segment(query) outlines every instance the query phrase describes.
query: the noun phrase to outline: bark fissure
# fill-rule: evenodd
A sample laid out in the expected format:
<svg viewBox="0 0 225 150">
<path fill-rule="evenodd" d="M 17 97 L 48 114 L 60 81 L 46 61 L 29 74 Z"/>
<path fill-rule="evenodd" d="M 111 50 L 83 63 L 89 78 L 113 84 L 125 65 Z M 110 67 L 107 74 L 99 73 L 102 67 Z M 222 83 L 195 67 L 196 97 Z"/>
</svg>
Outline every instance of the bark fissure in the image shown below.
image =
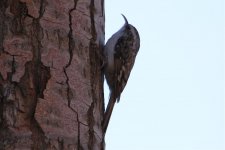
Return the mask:
<svg viewBox="0 0 225 150">
<path fill-rule="evenodd" d="M 12 79 L 14 74 L 16 70 L 15 65 L 16 61 L 15 63 L 15 57 L 16 56 L 12 55 L 12 59 L 11 68 L 11 72 L 9 76 L 9 80 L 12 82 L 14 81 Z"/>
<path fill-rule="evenodd" d="M 88 146 L 90 150 L 94 148 L 92 147 L 93 145 L 94 139 L 93 141 L 94 135 L 94 129 L 93 128 L 94 124 L 94 120 L 93 117 L 94 119 L 93 113 L 94 105 L 94 101 L 93 103 L 92 101 L 91 106 L 88 111 L 89 117 L 88 116 L 89 130 L 89 137 Z M 94 92 L 93 89 L 92 92 Z"/>
<path fill-rule="evenodd" d="M 5 17 L 6 4 L 5 0 L 1 0 L 0 3 L 0 54 L 4 49 L 3 44 L 4 36 L 5 22 L 4 23 Z"/>
<path fill-rule="evenodd" d="M 45 10 L 45 8 L 46 0 L 40 0 L 40 6 L 39 11 L 39 15 L 37 19 L 41 19 L 43 17 Z"/>
<path fill-rule="evenodd" d="M 68 107 L 76 114 L 77 122 L 78 123 L 77 126 L 78 130 L 77 141 L 77 150 L 80 150 L 80 125 L 79 116 L 78 112 L 74 110 L 71 106 L 71 89 L 69 83 L 69 77 L 67 73 L 68 66 L 69 67 L 70 67 L 73 57 L 73 52 L 75 45 L 75 43 L 73 35 L 73 29 L 72 16 L 73 18 L 72 14 L 75 9 L 76 11 L 76 8 L 78 0 L 74 0 L 74 4 L 73 8 L 69 10 L 69 31 L 68 35 L 69 41 L 68 45 L 69 49 L 68 48 L 69 54 L 69 60 L 65 67 L 63 69 L 64 73 L 66 77 L 67 93 Z"/>
<path fill-rule="evenodd" d="M 3 88 L 2 84 L 0 84 L 0 128 L 4 127 L 3 126 L 3 107 L 4 109 L 3 103 L 4 105 L 3 100 Z M 4 83 L 3 82 L 3 79 L 1 73 L 0 75 L 0 83 Z M 1 147 L 1 142 L 0 144 L 0 149 Z"/>
<path fill-rule="evenodd" d="M 38 100 L 38 98 L 44 98 L 43 93 L 48 81 L 50 78 L 50 68 L 43 65 L 41 61 L 41 47 L 42 49 L 41 41 L 43 37 L 43 30 L 40 24 L 40 20 L 41 18 L 44 14 L 44 10 L 45 0 L 41 0 L 40 3 L 39 13 L 39 17 L 37 18 L 33 18 L 32 28 L 32 32 L 31 36 L 33 53 L 33 57 L 32 61 L 27 64 L 29 65 L 25 65 L 26 69 L 25 73 L 29 73 L 30 79 L 33 84 L 35 93 L 30 97 L 33 101 L 31 105 L 32 106 L 30 110 L 31 114 L 30 127 L 32 133 L 33 149 L 45 149 L 47 145 L 45 141 L 45 139 L 44 132 L 39 124 L 35 118 L 35 112 Z M 22 83 L 23 85 L 20 87 L 26 87 L 28 86 Z M 22 82 L 27 80 L 28 79 L 29 80 L 29 78 L 25 78 Z M 27 89 L 28 91 L 31 89 Z M 29 82 L 31 82 L 30 81 L 26 81 Z"/>
<path fill-rule="evenodd" d="M 95 26 L 95 15 L 94 17 L 95 11 L 95 5 L 94 0 L 91 0 L 90 7 L 90 11 L 91 25 L 91 30 L 92 40 L 95 41 L 96 41 L 96 35 L 97 37 Z"/>
<path fill-rule="evenodd" d="M 58 137 L 59 149 L 60 150 L 64 150 L 64 140 L 59 138 Z"/>
<path fill-rule="evenodd" d="M 69 31 L 68 35 L 69 41 L 68 45 L 69 49 L 68 48 L 69 54 L 69 60 L 65 67 L 62 69 L 64 69 L 64 73 L 66 77 L 67 91 L 67 97 L 68 103 L 68 107 L 70 107 L 71 99 L 70 93 L 71 93 L 69 82 L 69 78 L 66 71 L 67 69 L 71 64 L 71 62 L 73 58 L 73 50 L 75 45 L 73 37 L 72 17 L 72 13 L 75 9 L 76 10 L 77 1 L 79 0 L 74 0 L 74 4 L 73 8 L 69 10 Z"/>
<path fill-rule="evenodd" d="M 49 69 L 45 68 L 41 65 L 40 66 L 41 69 L 36 69 L 34 63 L 32 62 L 30 62 L 25 65 L 25 73 L 21 80 L 21 81 L 18 85 L 19 89 L 20 87 L 21 92 L 26 104 L 29 108 L 25 113 L 27 114 L 27 116 L 30 120 L 30 129 L 32 133 L 33 149 L 44 149 L 46 148 L 46 144 L 45 139 L 44 132 L 37 121 L 34 116 L 38 99 L 42 95 L 45 88 L 48 80 L 50 77 Z M 33 76 L 33 72 L 35 74 L 37 74 L 37 71 L 34 70 L 39 70 L 39 72 L 41 72 L 40 76 Z M 34 87 L 32 89 L 32 85 L 31 87 L 26 86 L 31 82 L 32 83 Z M 42 77 L 46 74 L 45 78 Z M 34 89 L 34 92 L 30 92 L 33 91 Z M 37 89 L 40 88 L 39 90 Z"/>
<path fill-rule="evenodd" d="M 25 33 L 23 25 L 24 18 L 26 17 L 27 12 L 27 8 L 25 3 L 18 1 L 20 0 L 17 0 L 9 2 L 10 6 L 10 12 L 14 15 L 12 20 L 11 31 L 14 33 L 20 35 L 18 34 L 23 34 Z"/>
<path fill-rule="evenodd" d="M 78 128 L 78 135 L 77 148 L 79 150 L 83 148 L 81 148 L 81 144 L 80 141 L 81 143 L 80 138 L 80 133 L 81 135 L 80 130 L 80 125 L 79 114 L 77 112 L 77 116 Z"/>
<path fill-rule="evenodd" d="M 96 80 L 95 81 L 96 74 L 95 74 L 97 70 L 96 65 L 97 61 L 96 56 L 96 51 L 98 51 L 96 43 L 95 44 L 96 38 L 96 33 L 94 17 L 95 9 L 95 5 L 94 0 L 91 0 L 90 5 L 90 9 L 91 27 L 91 33 L 92 37 L 90 41 L 89 50 L 90 68 L 90 72 L 91 76 L 90 77 L 91 89 L 91 93 L 93 101 L 92 102 L 90 107 L 89 108 L 88 112 L 89 116 L 88 118 L 89 126 L 89 140 L 88 145 L 89 149 L 93 149 L 94 135 L 94 129 L 93 127 L 95 122 L 94 117 L 94 112 L 93 112 L 95 104 L 97 101 L 98 100 L 95 92 Z"/>
</svg>

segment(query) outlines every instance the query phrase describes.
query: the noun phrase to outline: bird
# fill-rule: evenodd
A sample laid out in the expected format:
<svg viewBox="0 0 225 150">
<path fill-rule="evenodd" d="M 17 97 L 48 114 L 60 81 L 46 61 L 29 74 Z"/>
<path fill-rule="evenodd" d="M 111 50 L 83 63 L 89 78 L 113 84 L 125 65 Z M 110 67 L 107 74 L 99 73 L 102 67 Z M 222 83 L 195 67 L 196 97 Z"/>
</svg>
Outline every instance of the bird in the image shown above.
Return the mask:
<svg viewBox="0 0 225 150">
<path fill-rule="evenodd" d="M 114 34 L 112 35 L 106 43 L 104 47 L 104 57 L 105 61 L 104 70 L 104 75 L 110 91 L 109 101 L 106 109 L 104 113 L 103 124 L 102 123 L 103 131 L 105 134 L 109 123 L 109 122 L 115 103 L 120 101 L 120 97 L 128 81 L 130 74 L 135 62 L 136 57 L 140 47 L 140 38 L 139 34 L 137 30 L 133 25 L 129 24 L 127 19 L 126 18 L 123 14 L 121 14 L 123 17 L 125 22 L 123 26 Z"/>
</svg>

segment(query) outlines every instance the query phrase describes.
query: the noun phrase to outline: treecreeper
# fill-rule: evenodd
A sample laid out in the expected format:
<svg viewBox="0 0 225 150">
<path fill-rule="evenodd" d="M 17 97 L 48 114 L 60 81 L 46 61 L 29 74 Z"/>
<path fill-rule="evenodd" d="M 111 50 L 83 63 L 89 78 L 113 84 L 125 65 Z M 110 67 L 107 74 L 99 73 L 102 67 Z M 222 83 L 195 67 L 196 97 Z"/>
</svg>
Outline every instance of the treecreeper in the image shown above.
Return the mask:
<svg viewBox="0 0 225 150">
<path fill-rule="evenodd" d="M 108 104 L 104 114 L 104 118 L 102 126 L 103 126 L 103 132 L 106 133 L 106 132 L 112 112 L 116 101 L 119 102 L 121 94 L 126 85 L 132 69 L 134 65 L 136 57 L 140 47 L 140 38 L 139 34 L 137 30 L 133 25 L 129 24 L 125 16 L 123 15 L 122 15 L 125 21 L 125 23 L 120 30 L 113 34 L 111 38 L 109 39 L 104 47 L 104 60 L 105 58 L 104 73 L 105 77 L 110 90 L 110 96 Z"/>
</svg>

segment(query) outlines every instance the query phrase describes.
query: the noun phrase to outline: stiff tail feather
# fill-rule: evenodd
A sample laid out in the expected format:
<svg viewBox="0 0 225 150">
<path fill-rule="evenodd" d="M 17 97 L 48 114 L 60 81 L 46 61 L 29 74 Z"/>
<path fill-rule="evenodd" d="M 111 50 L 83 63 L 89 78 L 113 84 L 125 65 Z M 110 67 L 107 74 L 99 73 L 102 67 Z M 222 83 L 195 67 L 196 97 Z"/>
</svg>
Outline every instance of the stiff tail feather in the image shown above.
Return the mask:
<svg viewBox="0 0 225 150">
<path fill-rule="evenodd" d="M 116 99 L 113 93 L 112 93 L 110 97 L 110 99 L 105 112 L 104 115 L 103 126 L 102 124 L 103 128 L 103 132 L 106 133 L 107 128 L 111 117 L 112 113 L 116 100 Z"/>
</svg>

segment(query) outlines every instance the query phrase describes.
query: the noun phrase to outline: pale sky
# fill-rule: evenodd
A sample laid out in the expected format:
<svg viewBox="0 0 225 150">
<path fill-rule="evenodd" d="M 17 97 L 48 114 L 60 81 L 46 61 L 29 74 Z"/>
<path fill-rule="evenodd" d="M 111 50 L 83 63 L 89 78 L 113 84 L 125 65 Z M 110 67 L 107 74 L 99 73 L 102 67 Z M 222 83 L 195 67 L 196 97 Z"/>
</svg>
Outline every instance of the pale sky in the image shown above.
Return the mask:
<svg viewBox="0 0 225 150">
<path fill-rule="evenodd" d="M 141 38 L 141 46 L 133 69 L 127 85 L 122 95 L 119 103 L 115 105 L 111 120 L 107 131 L 106 140 L 106 149 L 109 150 L 225 150 L 225 122 L 225 116 L 224 89 L 225 85 L 224 74 L 225 25 L 224 0 L 140 0 L 136 1 L 126 0 L 105 0 L 106 26 L 106 40 L 121 27 L 124 23 L 121 13 L 125 15 L 130 23 L 134 25 L 138 30 Z M 105 90 L 105 98 L 108 99 L 108 90 Z M 109 89 L 106 85 L 105 89 Z"/>
</svg>

